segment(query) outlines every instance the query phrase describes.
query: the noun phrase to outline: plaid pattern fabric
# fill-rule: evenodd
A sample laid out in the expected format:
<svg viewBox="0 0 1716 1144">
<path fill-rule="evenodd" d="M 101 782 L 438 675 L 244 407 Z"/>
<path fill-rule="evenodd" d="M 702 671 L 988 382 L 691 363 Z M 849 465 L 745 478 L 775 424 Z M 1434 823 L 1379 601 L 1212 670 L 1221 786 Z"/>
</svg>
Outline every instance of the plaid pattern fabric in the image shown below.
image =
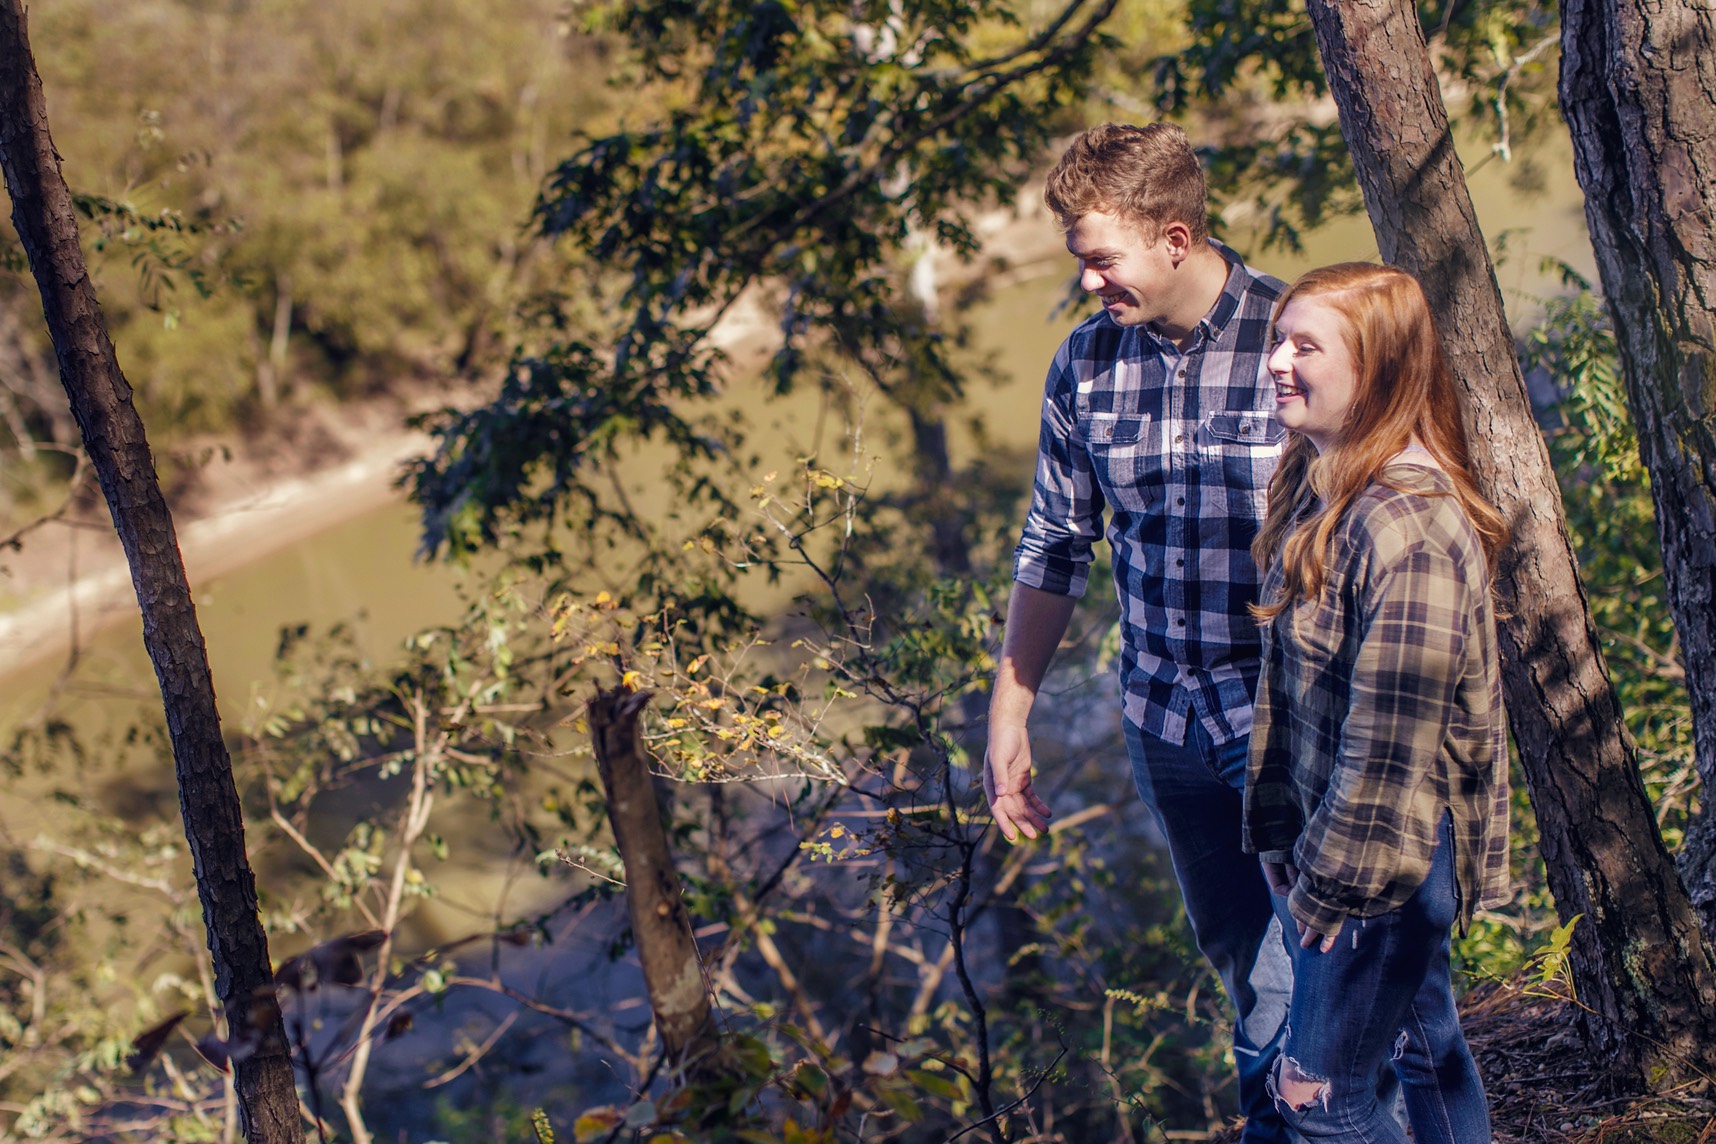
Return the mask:
<svg viewBox="0 0 1716 1144">
<path fill-rule="evenodd" d="M 1014 578 L 1019 583 L 1061 595 L 1082 596 L 1105 511 L 1121 614 L 1120 672 L 1126 718 L 1150 734 L 1177 744 L 1184 742 L 1189 718 L 1198 717 L 1218 745 L 1248 733 L 1260 651 L 1259 636 L 1245 606 L 1256 598 L 1259 576 L 1248 550 L 1261 522 L 1267 485 L 1281 454 L 1285 431 L 1273 420 L 1273 384 L 1266 370 L 1271 311 L 1285 284 L 1247 268 L 1233 251 L 1211 242 L 1231 266 L 1225 289 L 1182 352 L 1144 327 L 1120 327 L 1103 312 L 1082 322 L 1063 343 L 1050 369 L 1045 390 L 1033 502 L 1015 555 Z"/>
<path fill-rule="evenodd" d="M 1287 903 L 1295 919 L 1321 933 L 1335 932 L 1346 917 L 1373 917 L 1406 903 L 1428 874 L 1441 820 L 1451 811 L 1461 930 L 1475 909 L 1507 900 L 1508 763 L 1494 619 L 1485 556 L 1444 472 L 1424 466 L 1397 464 L 1361 495 L 1336 530 L 1324 592 L 1281 613 L 1267 629 L 1245 795 L 1245 848 L 1270 861 L 1291 861 L 1301 876 Z M 1278 565 L 1265 581 L 1266 596 L 1280 589 Z"/>
</svg>

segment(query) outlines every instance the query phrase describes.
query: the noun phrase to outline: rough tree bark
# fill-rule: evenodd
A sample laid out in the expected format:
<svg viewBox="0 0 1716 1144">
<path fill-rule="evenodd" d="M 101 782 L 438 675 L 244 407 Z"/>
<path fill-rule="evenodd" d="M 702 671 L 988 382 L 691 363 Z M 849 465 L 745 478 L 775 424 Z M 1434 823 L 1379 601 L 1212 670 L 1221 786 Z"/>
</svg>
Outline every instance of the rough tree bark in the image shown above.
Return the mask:
<svg viewBox="0 0 1716 1144">
<path fill-rule="evenodd" d="M 162 691 L 183 816 L 208 937 L 218 995 L 227 1015 L 243 1129 L 251 1141 L 302 1141 L 303 1129 L 293 1070 L 272 982 L 266 936 L 260 920 L 254 876 L 247 857 L 240 804 L 219 722 L 210 671 L 169 509 L 162 495 L 143 427 L 121 371 L 84 263 L 72 199 L 59 170 L 21 0 L 5 0 L 0 5 L 0 163 L 12 202 L 14 224 L 35 275 L 64 386 L 125 552 L 143 618 L 144 639 Z"/>
<path fill-rule="evenodd" d="M 1498 593 L 1509 616 L 1502 628 L 1503 673 L 1510 719 L 1538 818 L 1549 883 L 1562 917 L 1585 915 L 1575 930 L 1572 960 L 1587 1038 L 1633 1083 L 1683 1078 L 1716 1065 L 1716 966 L 1672 861 L 1662 845 L 1578 577 L 1547 450 L 1530 410 L 1494 272 L 1480 234 L 1416 10 L 1410 0 L 1308 0 L 1318 45 L 1383 258 L 1414 273 L 1426 287 L 1455 376 L 1464 387 L 1478 479 L 1514 529 L 1499 566 Z"/>
<path fill-rule="evenodd" d="M 1716 821 L 1707 792 L 1716 791 L 1716 10 L 1703 0 L 1562 0 L 1561 106 L 1572 133 L 1577 174 L 1585 196 L 1587 219 L 1639 436 L 1641 455 L 1651 477 L 1670 607 L 1678 632 L 1691 705 L 1697 768 L 1707 795 L 1679 859 L 1707 936 L 1716 935 Z"/>
<path fill-rule="evenodd" d="M 606 794 L 610 822 L 625 870 L 629 914 L 658 1031 L 668 1058 L 676 1063 L 706 1063 L 716 1040 L 711 1009 L 701 965 L 663 825 L 647 761 L 638 739 L 637 719 L 648 698 L 648 692 L 600 691 L 588 708 L 589 725 L 600 776 Z"/>
</svg>

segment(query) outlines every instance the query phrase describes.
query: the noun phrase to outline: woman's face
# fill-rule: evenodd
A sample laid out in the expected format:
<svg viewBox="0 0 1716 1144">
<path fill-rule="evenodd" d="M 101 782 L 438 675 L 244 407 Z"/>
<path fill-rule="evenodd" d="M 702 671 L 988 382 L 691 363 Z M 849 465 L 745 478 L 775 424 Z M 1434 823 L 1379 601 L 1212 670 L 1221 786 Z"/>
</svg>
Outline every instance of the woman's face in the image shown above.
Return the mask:
<svg viewBox="0 0 1716 1144">
<path fill-rule="evenodd" d="M 1341 313 L 1315 295 L 1291 299 L 1276 320 L 1277 344 L 1268 359 L 1268 368 L 1274 379 L 1276 392 L 1275 418 L 1287 428 L 1303 434 L 1323 453 L 1336 439 L 1356 396 L 1357 364 L 1346 342 L 1347 321 Z"/>
</svg>

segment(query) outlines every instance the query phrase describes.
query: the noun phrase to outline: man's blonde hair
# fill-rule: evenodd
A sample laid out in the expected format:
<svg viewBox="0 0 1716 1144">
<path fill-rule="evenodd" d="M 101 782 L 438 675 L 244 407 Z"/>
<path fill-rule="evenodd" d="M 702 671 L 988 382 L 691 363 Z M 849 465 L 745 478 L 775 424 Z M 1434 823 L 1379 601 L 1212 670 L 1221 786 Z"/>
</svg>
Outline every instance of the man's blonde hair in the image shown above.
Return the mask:
<svg viewBox="0 0 1716 1144">
<path fill-rule="evenodd" d="M 1097 211 L 1112 214 L 1139 230 L 1148 241 L 1154 242 L 1168 223 L 1182 222 L 1191 230 L 1194 243 L 1208 239 L 1207 185 L 1203 169 L 1183 129 L 1166 122 L 1140 126 L 1106 123 L 1085 131 L 1072 142 L 1048 176 L 1044 200 L 1063 230 L 1070 230 L 1082 217 Z"/>
</svg>

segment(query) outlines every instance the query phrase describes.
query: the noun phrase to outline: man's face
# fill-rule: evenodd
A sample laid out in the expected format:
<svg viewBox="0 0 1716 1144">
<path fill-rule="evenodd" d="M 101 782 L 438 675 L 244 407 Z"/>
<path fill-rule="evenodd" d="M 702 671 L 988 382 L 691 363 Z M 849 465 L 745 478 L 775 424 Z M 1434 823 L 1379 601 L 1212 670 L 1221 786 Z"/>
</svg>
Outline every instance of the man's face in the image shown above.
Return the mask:
<svg viewBox="0 0 1716 1144">
<path fill-rule="evenodd" d="M 1080 288 L 1099 296 L 1108 314 L 1118 325 L 1133 326 L 1161 320 L 1170 311 L 1174 263 L 1165 241 L 1148 242 L 1134 225 L 1110 213 L 1098 211 L 1083 215 L 1066 233 L 1066 247 L 1078 262 Z"/>
</svg>

